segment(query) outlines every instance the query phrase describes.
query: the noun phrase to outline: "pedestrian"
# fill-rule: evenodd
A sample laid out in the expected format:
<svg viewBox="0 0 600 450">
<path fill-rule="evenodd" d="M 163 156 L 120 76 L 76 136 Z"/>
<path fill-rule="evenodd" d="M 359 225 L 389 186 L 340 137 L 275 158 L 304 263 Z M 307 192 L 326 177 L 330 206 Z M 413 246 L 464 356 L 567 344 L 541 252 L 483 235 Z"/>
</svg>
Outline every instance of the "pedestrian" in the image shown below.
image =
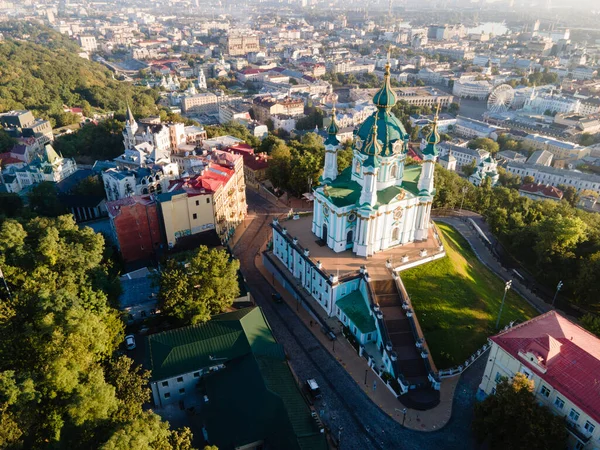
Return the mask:
<svg viewBox="0 0 600 450">
<path fill-rule="evenodd" d="M 314 326 L 313 325 L 313 321 L 311 319 L 310 321 L 310 327 Z"/>
</svg>

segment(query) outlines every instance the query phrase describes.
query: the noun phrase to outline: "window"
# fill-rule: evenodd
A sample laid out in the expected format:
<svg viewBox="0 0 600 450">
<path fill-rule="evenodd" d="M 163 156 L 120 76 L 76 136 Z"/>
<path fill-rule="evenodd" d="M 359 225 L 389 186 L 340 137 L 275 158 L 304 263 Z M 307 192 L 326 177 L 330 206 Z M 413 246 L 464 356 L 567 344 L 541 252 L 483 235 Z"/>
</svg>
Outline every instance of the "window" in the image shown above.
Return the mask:
<svg viewBox="0 0 600 450">
<path fill-rule="evenodd" d="M 169 385 L 168 381 L 163 381 L 162 384 L 163 387 L 168 387 Z"/>
<path fill-rule="evenodd" d="M 207 198 L 206 201 L 207 204 L 211 203 L 210 202 L 210 198 Z"/>
<path fill-rule="evenodd" d="M 200 372 L 194 372 L 193 375 L 194 378 L 196 378 L 200 377 Z"/>
<path fill-rule="evenodd" d="M 353 332 L 356 336 L 357 332 L 357 329 L 355 325 L 353 328 Z"/>
<path fill-rule="evenodd" d="M 164 396 L 165 400 L 166 399 L 170 398 L 170 393 L 165 393 Z"/>
<path fill-rule="evenodd" d="M 595 425 L 588 421 L 587 420 L 584 426 L 584 429 L 590 434 L 592 434 L 593 433 L 595 429 Z"/>
<path fill-rule="evenodd" d="M 196 206 L 199 206 L 199 202 L 200 204 L 199 200 L 196 200 L 195 202 Z"/>
<path fill-rule="evenodd" d="M 583 449 L 585 446 L 586 445 L 579 441 L 578 440 L 574 448 L 576 450 L 583 450 Z"/>
<path fill-rule="evenodd" d="M 580 413 L 573 409 L 571 409 L 569 414 L 569 418 L 575 422 L 577 422 L 580 416 Z"/>
<path fill-rule="evenodd" d="M 547 398 L 548 398 L 551 392 L 549 388 L 543 385 L 540 391 L 541 395 Z"/>
<path fill-rule="evenodd" d="M 368 333 L 366 336 L 366 340 L 369 341 L 371 338 L 371 333 Z"/>
<path fill-rule="evenodd" d="M 491 394 L 494 395 L 496 394 L 496 388 L 494 388 L 496 387 L 492 388 Z"/>
<path fill-rule="evenodd" d="M 179 394 L 184 394 L 185 392 L 185 388 L 180 388 L 179 390 Z"/>
<path fill-rule="evenodd" d="M 562 409 L 564 406 L 564 399 L 563 401 L 560 397 L 556 397 L 554 404 L 558 409 Z"/>
<path fill-rule="evenodd" d="M 197 213 L 194 213 L 193 215 L 193 219 L 196 220 L 197 218 Z"/>
<path fill-rule="evenodd" d="M 501 381 L 503 377 L 502 376 L 499 371 L 498 373 L 497 371 L 495 378 L 495 382 L 497 383 Z"/>
<path fill-rule="evenodd" d="M 178 377 L 177 380 L 177 382 L 183 382 L 183 377 Z"/>
</svg>

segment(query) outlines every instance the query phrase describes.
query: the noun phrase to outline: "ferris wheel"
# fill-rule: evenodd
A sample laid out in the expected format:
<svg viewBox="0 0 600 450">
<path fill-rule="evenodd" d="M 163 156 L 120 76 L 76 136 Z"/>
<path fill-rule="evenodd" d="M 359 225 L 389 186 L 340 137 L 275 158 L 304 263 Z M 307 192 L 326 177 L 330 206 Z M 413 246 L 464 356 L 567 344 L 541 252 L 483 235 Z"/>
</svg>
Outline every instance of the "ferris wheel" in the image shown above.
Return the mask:
<svg viewBox="0 0 600 450">
<path fill-rule="evenodd" d="M 504 112 L 508 110 L 512 104 L 514 97 L 514 90 L 510 85 L 506 84 L 502 84 L 493 89 L 488 99 L 487 104 L 488 110 L 495 113 Z"/>
</svg>

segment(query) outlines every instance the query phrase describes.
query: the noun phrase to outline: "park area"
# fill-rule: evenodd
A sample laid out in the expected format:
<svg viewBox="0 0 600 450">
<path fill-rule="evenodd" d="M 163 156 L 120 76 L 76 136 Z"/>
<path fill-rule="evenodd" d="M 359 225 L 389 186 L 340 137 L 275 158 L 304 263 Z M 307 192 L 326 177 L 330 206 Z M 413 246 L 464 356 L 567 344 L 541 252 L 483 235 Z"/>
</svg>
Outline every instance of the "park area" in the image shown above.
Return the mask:
<svg viewBox="0 0 600 450">
<path fill-rule="evenodd" d="M 437 223 L 448 256 L 400 273 L 402 280 L 410 297 L 434 360 L 438 369 L 446 369 L 461 363 L 485 343 L 488 337 L 496 333 L 495 326 L 504 290 L 504 282 L 479 261 L 466 240 L 451 226 L 441 223 Z M 519 295 L 509 290 L 500 321 L 500 328 L 512 321 L 522 322 L 537 315 L 537 311 Z"/>
</svg>

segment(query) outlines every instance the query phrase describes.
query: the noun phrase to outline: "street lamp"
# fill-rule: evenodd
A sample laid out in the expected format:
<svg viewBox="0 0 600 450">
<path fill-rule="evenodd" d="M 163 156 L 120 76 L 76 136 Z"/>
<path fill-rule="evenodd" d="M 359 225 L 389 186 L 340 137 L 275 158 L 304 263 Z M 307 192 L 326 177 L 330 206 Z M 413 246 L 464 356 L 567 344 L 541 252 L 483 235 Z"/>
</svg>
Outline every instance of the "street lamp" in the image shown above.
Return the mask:
<svg viewBox="0 0 600 450">
<path fill-rule="evenodd" d="M 402 411 L 403 413 L 403 420 L 402 425 L 404 426 L 406 418 L 407 410 L 405 407 Z"/>
<path fill-rule="evenodd" d="M 552 303 L 552 307 L 554 307 L 557 296 L 559 292 L 563 286 L 563 283 L 561 279 L 557 285 L 556 290 Z"/>
<path fill-rule="evenodd" d="M 463 213 L 462 212 L 462 210 L 465 196 L 467 191 L 468 191 L 468 187 L 466 186 L 464 186 L 461 191 L 462 191 L 463 196 L 462 194 L 461 204 L 459 212 Z"/>
<path fill-rule="evenodd" d="M 502 312 L 507 292 L 511 288 L 512 282 L 512 280 L 508 280 L 505 284 L 504 290 L 504 294 L 502 300 L 496 324 L 496 329 L 498 329 Z"/>
</svg>

